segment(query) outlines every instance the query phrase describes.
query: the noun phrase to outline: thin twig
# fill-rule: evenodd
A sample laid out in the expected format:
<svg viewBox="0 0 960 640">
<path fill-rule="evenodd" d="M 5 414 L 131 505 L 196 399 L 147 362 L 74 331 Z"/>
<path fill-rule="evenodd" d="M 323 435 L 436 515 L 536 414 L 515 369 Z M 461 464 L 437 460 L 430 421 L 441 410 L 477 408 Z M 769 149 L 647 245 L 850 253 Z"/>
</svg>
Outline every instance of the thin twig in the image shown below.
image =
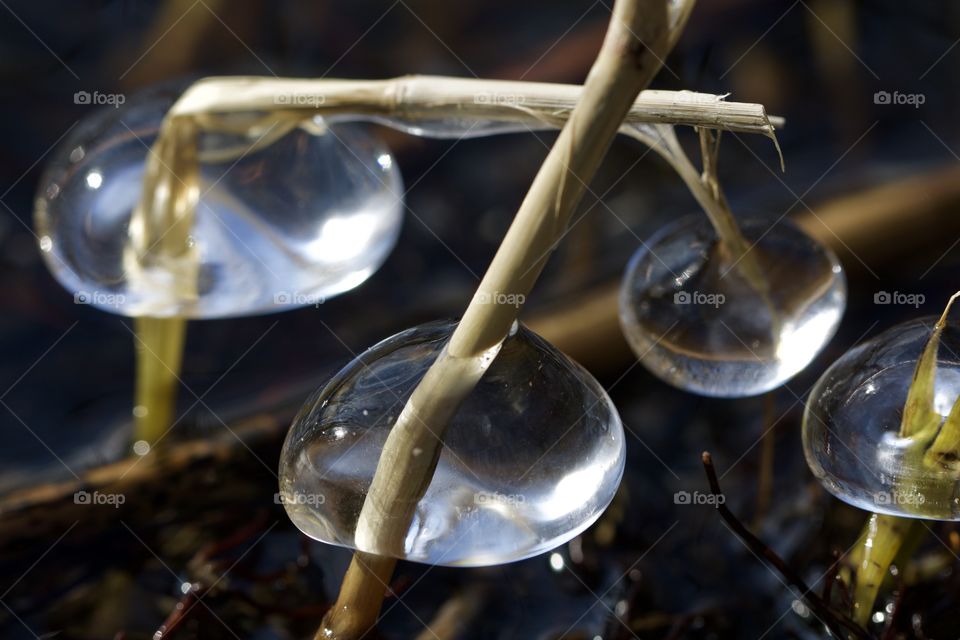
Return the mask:
<svg viewBox="0 0 960 640">
<path fill-rule="evenodd" d="M 866 631 L 843 614 L 833 611 L 779 555 L 771 548 L 750 532 L 730 510 L 726 505 L 724 500 L 715 500 L 716 507 L 722 518 L 734 532 L 757 556 L 762 558 L 779 572 L 785 580 L 799 591 L 799 595 L 807 604 L 817 617 L 836 637 L 843 637 L 843 631 L 845 627 L 854 637 L 866 640 L 870 638 Z M 717 497 L 723 496 L 710 452 L 703 452 L 702 460 L 712 494 Z"/>
</svg>

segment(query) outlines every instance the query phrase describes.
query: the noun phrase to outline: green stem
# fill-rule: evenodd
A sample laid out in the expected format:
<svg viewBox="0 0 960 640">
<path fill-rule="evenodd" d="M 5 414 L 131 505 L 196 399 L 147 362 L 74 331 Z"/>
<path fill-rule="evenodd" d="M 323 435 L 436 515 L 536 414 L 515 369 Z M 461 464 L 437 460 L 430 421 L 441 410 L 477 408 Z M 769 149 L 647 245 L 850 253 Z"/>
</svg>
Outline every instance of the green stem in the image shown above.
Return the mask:
<svg viewBox="0 0 960 640">
<path fill-rule="evenodd" d="M 924 528 L 915 520 L 877 513 L 871 515 L 866 524 L 856 547 L 850 554 L 850 562 L 856 572 L 853 593 L 853 616 L 855 621 L 862 626 L 866 627 L 870 620 L 877 595 L 890 566 L 898 555 L 906 556 L 912 553 L 924 532 Z"/>
<path fill-rule="evenodd" d="M 187 321 L 185 318 L 162 318 L 140 317 L 135 319 L 136 386 L 134 411 L 135 421 L 134 440 L 154 444 L 166 433 L 173 424 Z"/>
<path fill-rule="evenodd" d="M 934 406 L 939 344 L 951 307 L 960 294 L 953 294 L 935 325 L 917 363 L 904 407 L 899 435 L 904 438 L 911 438 L 912 442 L 901 463 L 905 469 L 927 469 L 932 476 L 943 475 L 934 482 L 903 476 L 895 481 L 892 499 L 907 506 L 932 501 L 938 503 L 951 500 L 956 480 L 957 461 L 960 457 L 960 397 L 956 400 L 947 418 L 943 419 Z M 869 620 L 879 589 L 897 553 L 908 558 L 926 531 L 916 520 L 889 515 L 873 514 L 866 524 L 857 547 L 851 555 L 856 572 L 854 591 L 854 615 L 859 623 L 866 624 Z"/>
</svg>

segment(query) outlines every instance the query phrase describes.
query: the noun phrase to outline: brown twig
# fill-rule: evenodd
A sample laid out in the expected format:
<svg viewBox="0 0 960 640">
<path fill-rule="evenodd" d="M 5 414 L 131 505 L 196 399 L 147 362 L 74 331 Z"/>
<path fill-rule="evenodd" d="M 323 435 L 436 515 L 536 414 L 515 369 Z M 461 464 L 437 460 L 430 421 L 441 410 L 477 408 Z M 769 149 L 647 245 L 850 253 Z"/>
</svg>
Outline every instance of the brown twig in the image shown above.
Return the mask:
<svg viewBox="0 0 960 640">
<path fill-rule="evenodd" d="M 763 559 L 781 574 L 785 580 L 800 592 L 798 597 L 802 598 L 821 622 L 837 637 L 844 637 L 843 629 L 847 630 L 853 637 L 865 640 L 869 640 L 869 634 L 847 616 L 835 611 L 816 594 L 796 572 L 765 543 L 750 532 L 730 510 L 722 500 L 716 500 L 716 507 L 721 517 L 746 546 L 759 557 Z M 722 493 L 710 453 L 703 451 L 702 460 L 712 494 L 717 497 L 722 497 Z"/>
</svg>

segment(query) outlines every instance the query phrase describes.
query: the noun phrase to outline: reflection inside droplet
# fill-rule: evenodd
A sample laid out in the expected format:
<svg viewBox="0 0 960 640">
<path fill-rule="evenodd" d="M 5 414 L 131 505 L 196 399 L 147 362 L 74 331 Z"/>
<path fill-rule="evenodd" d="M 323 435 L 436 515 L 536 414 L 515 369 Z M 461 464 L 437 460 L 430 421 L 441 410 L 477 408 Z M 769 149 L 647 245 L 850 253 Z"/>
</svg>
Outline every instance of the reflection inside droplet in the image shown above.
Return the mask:
<svg viewBox="0 0 960 640">
<path fill-rule="evenodd" d="M 834 334 L 845 306 L 846 284 L 836 256 L 785 219 L 773 224 L 748 220 L 741 223 L 741 231 L 751 247 L 751 256 L 766 279 L 767 292 L 760 292 L 723 258 L 717 238 L 705 215 L 686 217 L 662 230 L 634 255 L 623 279 L 620 298 L 620 318 L 622 330 L 636 355 L 650 371 L 674 386 L 704 395 L 730 397 L 755 395 L 779 386 L 806 367 Z"/>
</svg>

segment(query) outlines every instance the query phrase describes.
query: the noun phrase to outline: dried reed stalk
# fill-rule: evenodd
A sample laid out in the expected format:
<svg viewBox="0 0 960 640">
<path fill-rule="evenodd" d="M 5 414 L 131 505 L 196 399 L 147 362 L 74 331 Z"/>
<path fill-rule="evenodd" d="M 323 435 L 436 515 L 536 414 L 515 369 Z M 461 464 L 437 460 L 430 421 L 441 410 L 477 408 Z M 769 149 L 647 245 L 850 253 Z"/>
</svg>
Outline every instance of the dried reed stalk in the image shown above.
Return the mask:
<svg viewBox="0 0 960 640">
<path fill-rule="evenodd" d="M 525 300 L 554 248 L 564 235 L 571 216 L 637 96 L 659 69 L 672 39 L 664 0 L 617 0 L 602 48 L 589 74 L 579 100 L 545 160 L 476 293 L 448 343 L 409 398 L 387 439 L 358 520 L 355 538 L 358 547 L 367 551 L 356 554 L 345 576 L 339 598 L 326 617 L 316 638 L 358 638 L 373 626 L 395 560 L 369 554 L 373 551 L 402 556 L 404 541 L 418 503 L 429 484 L 441 451 L 444 429 L 494 358 L 516 319 L 521 306 L 498 303 L 507 298 Z"/>
</svg>

